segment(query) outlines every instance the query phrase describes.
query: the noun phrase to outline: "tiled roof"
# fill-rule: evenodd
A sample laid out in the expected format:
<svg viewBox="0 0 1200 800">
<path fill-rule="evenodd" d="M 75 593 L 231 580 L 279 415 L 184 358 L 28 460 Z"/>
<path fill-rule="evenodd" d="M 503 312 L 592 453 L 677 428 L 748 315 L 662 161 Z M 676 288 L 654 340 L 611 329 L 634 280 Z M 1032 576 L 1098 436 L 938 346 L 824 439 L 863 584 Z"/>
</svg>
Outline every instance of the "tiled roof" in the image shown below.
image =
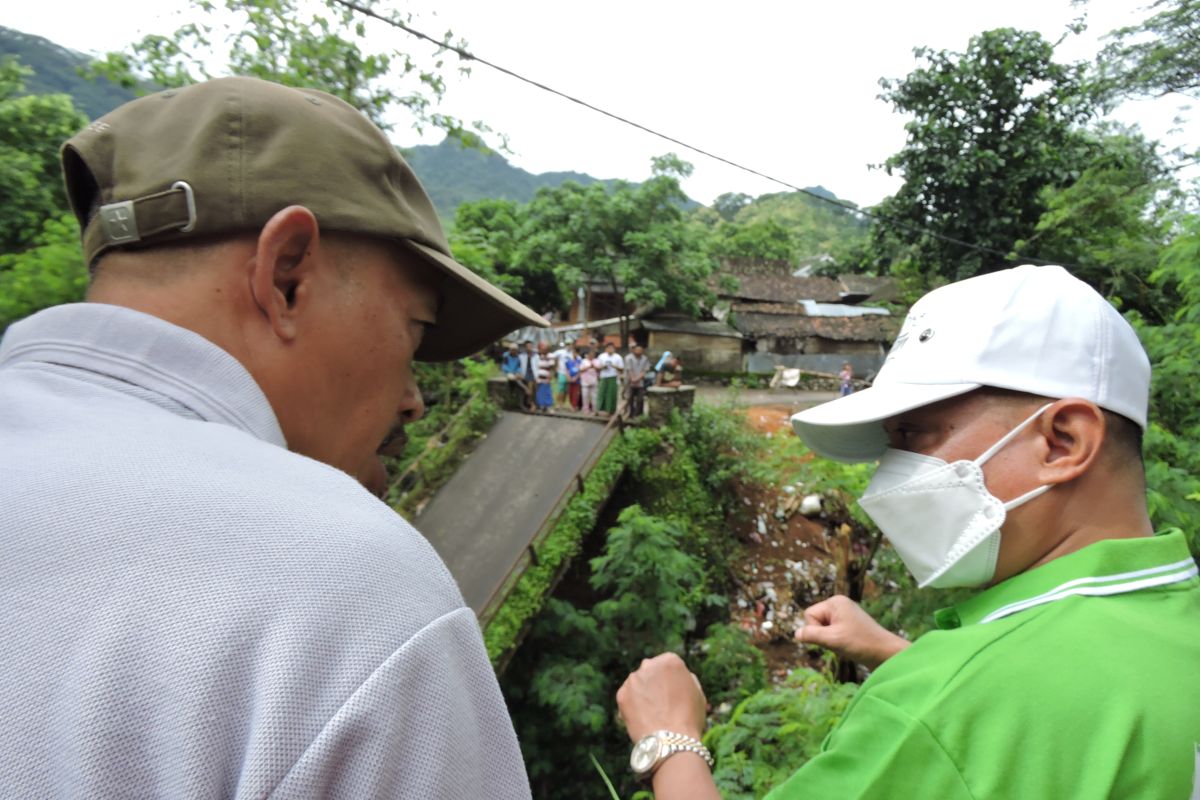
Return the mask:
<svg viewBox="0 0 1200 800">
<path fill-rule="evenodd" d="M 841 298 L 843 289 L 840 282 L 830 278 L 818 277 L 795 277 L 788 275 L 745 275 L 736 277 L 739 283 L 738 289 L 730 292 L 721 292 L 722 296 L 741 300 L 762 301 L 780 303 L 795 303 L 807 299 L 823 302 L 838 302 Z"/>
<path fill-rule="evenodd" d="M 837 277 L 842 284 L 845 292 L 861 296 L 867 296 L 867 302 L 877 303 L 891 301 L 897 297 L 899 290 L 899 283 L 893 278 L 851 274 L 844 274 Z"/>
<path fill-rule="evenodd" d="M 803 338 L 818 337 L 838 341 L 864 341 L 889 342 L 897 335 L 902 321 L 895 317 L 874 315 L 854 317 L 812 317 L 801 314 L 785 314 L 734 309 L 734 326 L 748 338 L 777 337 Z"/>
</svg>

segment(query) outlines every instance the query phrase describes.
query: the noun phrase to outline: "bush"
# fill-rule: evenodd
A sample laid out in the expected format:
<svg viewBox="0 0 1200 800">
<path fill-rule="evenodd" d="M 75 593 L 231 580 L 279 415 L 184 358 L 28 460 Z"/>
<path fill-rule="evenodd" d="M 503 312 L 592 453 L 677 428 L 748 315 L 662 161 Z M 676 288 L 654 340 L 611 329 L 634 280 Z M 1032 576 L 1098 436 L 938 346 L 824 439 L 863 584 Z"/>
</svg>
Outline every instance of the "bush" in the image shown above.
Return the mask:
<svg viewBox="0 0 1200 800">
<path fill-rule="evenodd" d="M 713 727 L 705 736 L 705 744 L 712 752 L 716 761 L 713 776 L 722 797 L 727 800 L 761 797 L 781 783 L 820 751 L 821 743 L 840 720 L 857 688 L 854 684 L 840 684 L 821 673 L 806 669 L 796 669 L 782 687 L 760 691 L 738 705 L 728 722 Z"/>
<path fill-rule="evenodd" d="M 45 308 L 64 303 L 83 301 L 88 283 L 88 274 L 81 255 L 77 223 L 70 214 L 57 218 L 48 219 L 30 247 L 22 252 L 0 255 L 0 334 L 12 323 Z"/>
<path fill-rule="evenodd" d="M 706 690 L 709 703 L 716 709 L 728 702 L 735 704 L 767 687 L 766 663 L 761 650 L 754 646 L 746 633 L 734 625 L 726 623 L 715 623 L 707 629 L 705 638 L 696 644 L 692 661 L 693 670 Z"/>
<path fill-rule="evenodd" d="M 451 476 L 479 438 L 489 430 L 500 412 L 487 393 L 487 380 L 497 370 L 491 362 L 464 361 L 417 365 L 417 379 L 428 404 L 428 411 L 422 419 L 406 427 L 408 441 L 401 456 L 388 460 L 389 488 L 386 500 L 397 512 L 411 520 L 420 506 Z"/>
</svg>

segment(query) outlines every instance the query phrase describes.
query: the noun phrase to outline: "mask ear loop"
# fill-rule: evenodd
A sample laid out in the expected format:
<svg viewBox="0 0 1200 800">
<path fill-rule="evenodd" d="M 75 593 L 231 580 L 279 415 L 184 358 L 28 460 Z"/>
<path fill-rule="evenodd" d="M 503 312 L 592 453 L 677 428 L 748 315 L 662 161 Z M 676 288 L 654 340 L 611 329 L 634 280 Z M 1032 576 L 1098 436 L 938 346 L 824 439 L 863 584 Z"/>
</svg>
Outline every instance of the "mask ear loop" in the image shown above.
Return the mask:
<svg viewBox="0 0 1200 800">
<path fill-rule="evenodd" d="M 980 467 L 1001 450 L 1050 407 L 1054 403 L 1047 403 L 1040 408 L 981 455 L 975 462 Z M 1047 484 L 1036 488 L 1012 500 L 1003 503 L 1004 510 L 1009 511 L 1022 505 L 1038 497 L 1051 489 L 1054 484 Z"/>
<path fill-rule="evenodd" d="M 1047 403 L 1022 422 L 1010 432 L 1003 437 L 976 459 L 974 463 L 981 467 L 998 452 L 1009 443 L 1054 403 Z"/>
</svg>

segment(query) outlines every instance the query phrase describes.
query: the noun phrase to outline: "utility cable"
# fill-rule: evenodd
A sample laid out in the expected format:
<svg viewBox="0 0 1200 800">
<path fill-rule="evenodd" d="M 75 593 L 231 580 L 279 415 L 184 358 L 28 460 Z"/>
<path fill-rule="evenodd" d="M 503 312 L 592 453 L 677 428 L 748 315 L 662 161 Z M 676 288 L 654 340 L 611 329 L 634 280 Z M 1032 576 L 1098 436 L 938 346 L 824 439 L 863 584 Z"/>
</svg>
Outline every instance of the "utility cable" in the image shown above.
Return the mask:
<svg viewBox="0 0 1200 800">
<path fill-rule="evenodd" d="M 991 247 L 970 242 L 892 217 L 864 209 L 852 203 L 834 199 L 775 177 L 684 141 L 612 112 L 523 75 L 479 56 L 465 49 L 417 30 L 393 17 L 381 14 L 352 0 L 331 0 L 339 5 L 382 22 L 458 55 L 462 59 L 479 63 L 503 74 L 595 112 L 696 153 L 841 209 L 885 224 L 979 252 L 997 256 L 1008 262 L 1009 254 Z M 1056 265 L 1081 270 L 1081 266 L 1059 261 L 1049 261 L 1027 256 L 1020 256 L 1025 262 L 1043 265 Z"/>
</svg>

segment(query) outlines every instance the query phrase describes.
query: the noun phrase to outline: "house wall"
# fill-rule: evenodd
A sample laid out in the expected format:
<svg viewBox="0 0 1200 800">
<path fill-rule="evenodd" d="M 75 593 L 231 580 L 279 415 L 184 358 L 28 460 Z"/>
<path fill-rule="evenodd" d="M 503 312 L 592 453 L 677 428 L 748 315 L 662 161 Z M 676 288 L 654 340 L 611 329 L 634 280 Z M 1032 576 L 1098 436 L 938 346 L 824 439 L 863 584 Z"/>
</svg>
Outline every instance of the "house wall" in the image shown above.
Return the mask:
<svg viewBox="0 0 1200 800">
<path fill-rule="evenodd" d="M 857 354 L 878 354 L 881 350 L 881 346 L 878 342 L 840 341 L 816 337 L 812 337 L 806 341 L 803 352 L 807 354 L 842 354 L 846 355 Z"/>
<path fill-rule="evenodd" d="M 660 331 L 650 331 L 647 351 L 652 360 L 656 361 L 663 351 L 668 350 L 680 359 L 686 374 L 688 370 L 731 372 L 742 372 L 742 342 L 738 338 Z"/>
<path fill-rule="evenodd" d="M 883 354 L 812 354 L 808 355 L 798 354 L 749 353 L 746 358 L 746 371 L 750 373 L 765 374 L 773 374 L 776 366 L 780 366 L 833 375 L 840 371 L 842 364 L 847 361 L 851 362 L 853 373 L 857 379 L 877 372 L 884 360 Z"/>
</svg>

